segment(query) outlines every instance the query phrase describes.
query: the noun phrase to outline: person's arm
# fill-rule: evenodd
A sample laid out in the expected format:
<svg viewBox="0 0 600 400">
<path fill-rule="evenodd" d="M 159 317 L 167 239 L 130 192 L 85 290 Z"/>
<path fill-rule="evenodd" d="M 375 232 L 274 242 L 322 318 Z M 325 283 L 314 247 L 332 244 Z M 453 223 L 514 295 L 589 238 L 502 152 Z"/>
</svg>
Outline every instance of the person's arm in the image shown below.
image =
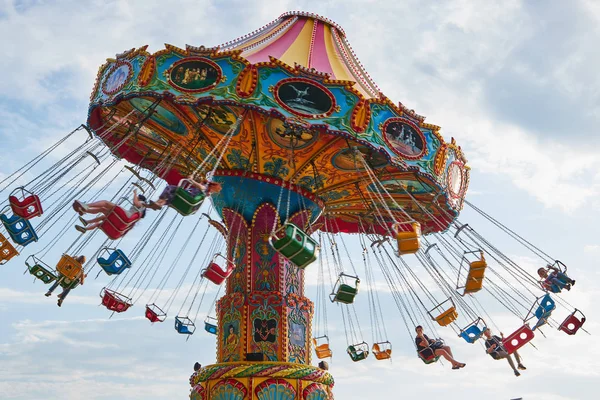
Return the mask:
<svg viewBox="0 0 600 400">
<path fill-rule="evenodd" d="M 192 175 L 191 174 L 188 178 L 189 181 L 192 185 L 200 190 L 204 191 L 206 188 L 206 183 L 205 181 L 201 182 L 197 182 L 194 180 Z"/>
<path fill-rule="evenodd" d="M 137 194 L 137 190 L 135 188 L 133 191 L 133 205 L 137 208 L 139 209 L 143 207 L 145 205 L 139 199 Z"/>
</svg>

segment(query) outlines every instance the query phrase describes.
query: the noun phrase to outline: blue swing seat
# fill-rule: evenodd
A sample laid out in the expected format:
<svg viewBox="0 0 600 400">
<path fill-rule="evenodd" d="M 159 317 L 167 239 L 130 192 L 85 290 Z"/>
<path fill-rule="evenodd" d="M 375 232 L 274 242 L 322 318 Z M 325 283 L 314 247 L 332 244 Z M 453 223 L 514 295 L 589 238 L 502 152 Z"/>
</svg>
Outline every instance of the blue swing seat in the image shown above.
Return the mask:
<svg viewBox="0 0 600 400">
<path fill-rule="evenodd" d="M 551 315 L 553 310 L 556 308 L 555 301 L 551 298 L 549 294 L 545 294 L 540 300 L 539 305 L 534 314 L 538 320 L 532 328 L 533 331 L 538 328 L 547 323 L 547 322 Z"/>
<path fill-rule="evenodd" d="M 216 335 L 217 333 L 217 326 L 216 322 L 217 322 L 216 318 L 215 318 L 208 316 L 205 320 L 204 322 L 205 326 L 205 331 L 211 334 Z"/>
<path fill-rule="evenodd" d="M 461 337 L 468 343 L 472 344 L 474 343 L 483 336 L 483 332 L 486 328 L 486 325 L 482 318 L 478 318 L 478 319 L 474 321 L 466 327 L 462 329 L 459 335 Z"/>
<path fill-rule="evenodd" d="M 175 321 L 175 327 L 176 331 L 180 334 L 188 335 L 192 335 L 195 331 L 196 327 L 193 321 L 187 317 L 182 317 L 176 316 Z"/>
<path fill-rule="evenodd" d="M 126 268 L 130 268 L 132 263 L 124 253 L 121 249 L 104 249 L 107 250 L 113 250 L 113 251 L 108 258 L 98 257 L 97 262 L 108 275 L 118 275 L 122 273 Z"/>
<path fill-rule="evenodd" d="M 15 243 L 24 247 L 33 242 L 38 240 L 38 237 L 30 222 L 26 219 L 17 215 L 13 215 L 9 218 L 3 213 L 0 214 L 0 219 L 4 226 Z"/>
<path fill-rule="evenodd" d="M 535 325 L 531 329 L 532 331 L 546 324 L 556 306 L 555 302 L 550 296 L 550 294 L 547 294 L 536 299 L 523 322 L 526 323 L 532 319 L 537 318 Z"/>
</svg>

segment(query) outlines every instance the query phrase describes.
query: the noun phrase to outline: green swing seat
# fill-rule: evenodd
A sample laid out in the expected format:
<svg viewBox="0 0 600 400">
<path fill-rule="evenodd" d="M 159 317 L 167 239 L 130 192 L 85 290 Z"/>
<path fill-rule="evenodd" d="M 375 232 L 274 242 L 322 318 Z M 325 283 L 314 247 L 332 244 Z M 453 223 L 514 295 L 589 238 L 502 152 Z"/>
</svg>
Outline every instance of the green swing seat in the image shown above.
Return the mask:
<svg viewBox="0 0 600 400">
<path fill-rule="evenodd" d="M 352 360 L 352 361 L 357 362 L 366 359 L 369 353 L 368 346 L 365 342 L 364 342 L 354 345 L 349 345 L 347 349 L 347 352 Z"/>
<path fill-rule="evenodd" d="M 45 284 L 49 284 L 55 281 L 58 277 L 56 272 L 34 256 L 32 254 L 25 262 L 26 265 L 30 274 L 36 278 L 40 280 Z M 30 259 L 34 260 L 30 263 Z"/>
<path fill-rule="evenodd" d="M 303 269 L 311 263 L 315 261 L 317 257 L 318 245 L 316 241 L 294 224 L 289 222 L 285 224 L 269 238 L 269 242 L 274 249 L 295 264 L 298 268 Z M 284 236 L 279 237 L 281 234 Z"/>
<path fill-rule="evenodd" d="M 333 293 L 333 300 L 331 301 L 339 302 L 347 304 L 352 304 L 354 301 L 354 299 L 358 292 L 358 289 L 347 284 L 340 284 L 339 288 L 338 288 L 337 292 Z"/>
<path fill-rule="evenodd" d="M 354 299 L 358 293 L 360 281 L 358 277 L 349 275 L 344 273 L 341 273 L 337 281 L 331 294 L 329 295 L 331 302 L 337 302 L 347 304 L 352 304 L 354 301 Z M 343 282 L 347 279 L 351 279 L 354 280 L 354 286 L 353 286 Z"/>
<path fill-rule="evenodd" d="M 174 209 L 179 213 L 184 216 L 188 216 L 196 212 L 200 208 L 205 198 L 205 194 L 201 193 L 195 196 L 191 195 L 187 190 L 180 186 L 176 190 L 175 195 L 170 205 Z"/>
</svg>

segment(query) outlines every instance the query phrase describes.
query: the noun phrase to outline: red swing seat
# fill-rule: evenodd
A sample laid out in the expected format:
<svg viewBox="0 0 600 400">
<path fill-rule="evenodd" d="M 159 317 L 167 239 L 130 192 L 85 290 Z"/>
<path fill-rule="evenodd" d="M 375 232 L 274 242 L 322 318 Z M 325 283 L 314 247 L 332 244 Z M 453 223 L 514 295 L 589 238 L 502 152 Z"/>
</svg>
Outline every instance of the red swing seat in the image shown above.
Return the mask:
<svg viewBox="0 0 600 400">
<path fill-rule="evenodd" d="M 156 305 L 154 304 L 147 304 L 146 307 L 145 313 L 145 317 L 153 323 L 158 322 L 163 322 L 166 318 L 166 313 Z"/>
<path fill-rule="evenodd" d="M 23 187 L 19 187 L 13 191 L 9 197 L 9 202 L 13 213 L 25 219 L 30 219 L 42 215 L 43 213 L 41 202 L 38 196 L 28 191 Z M 16 193 L 21 190 L 21 198 L 17 197 Z"/>
<path fill-rule="evenodd" d="M 525 324 L 507 337 L 502 340 L 502 345 L 505 349 L 508 354 L 511 354 L 529 342 L 533 339 L 535 335 L 533 331 L 528 324 Z"/>
<path fill-rule="evenodd" d="M 575 309 L 575 311 L 568 316 L 559 326 L 558 330 L 562 331 L 570 335 L 575 335 L 585 322 L 586 318 L 581 311 Z M 581 316 L 579 317 L 575 314 L 579 313 Z"/>
<path fill-rule="evenodd" d="M 212 282 L 218 285 L 222 284 L 233 272 L 235 268 L 235 264 L 231 260 L 227 260 L 225 257 L 220 254 L 216 254 L 212 261 L 202 274 L 202 275 L 208 279 Z M 216 262 L 217 257 L 223 258 L 227 264 L 227 269 L 223 270 Z"/>
<path fill-rule="evenodd" d="M 141 214 L 138 212 L 134 213 L 130 218 L 123 208 L 117 205 L 113 209 L 106 217 L 106 218 L 99 227 L 110 239 L 115 240 L 124 236 L 128 231 L 132 229 L 136 222 L 141 218 Z"/>
<path fill-rule="evenodd" d="M 110 289 L 103 288 L 99 296 L 102 298 L 102 305 L 106 307 L 108 310 L 119 313 L 123 312 L 129 309 L 133 305 L 130 298 Z"/>
</svg>

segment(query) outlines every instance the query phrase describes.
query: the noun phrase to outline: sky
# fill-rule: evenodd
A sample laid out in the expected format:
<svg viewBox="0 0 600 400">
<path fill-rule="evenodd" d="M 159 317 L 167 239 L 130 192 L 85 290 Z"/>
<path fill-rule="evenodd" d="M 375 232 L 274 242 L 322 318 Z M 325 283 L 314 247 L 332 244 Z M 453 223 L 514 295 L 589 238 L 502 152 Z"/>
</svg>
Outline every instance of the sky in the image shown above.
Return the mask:
<svg viewBox="0 0 600 400">
<path fill-rule="evenodd" d="M 600 120 L 600 55 L 600 3 L 593 0 L 504 1 L 430 0 L 224 1 L 105 1 L 26 1 L 0 0 L 0 167 L 0 180 L 86 120 L 88 102 L 99 65 L 119 52 L 148 44 L 150 51 L 159 51 L 165 44 L 214 46 L 253 31 L 289 10 L 310 11 L 332 19 L 344 28 L 348 39 L 367 71 L 386 95 L 427 117 L 427 122 L 440 125 L 447 142 L 453 136 L 462 147 L 472 168 L 468 199 L 564 263 L 578 283 L 564 298 L 586 312 L 586 330 L 595 335 L 600 314 L 592 301 L 599 296 L 597 260 L 600 255 L 598 228 L 600 221 L 600 136 L 597 132 Z M 151 325 L 144 318 L 141 304 L 113 318 L 99 304 L 98 294 L 108 280 L 93 276 L 58 308 L 54 297 L 44 298 L 44 286 L 23 275 L 25 254 L 0 268 L 0 399 L 183 399 L 189 392 L 188 378 L 195 360 L 207 365 L 215 360 L 215 337 L 199 332 L 186 341 L 173 330 L 172 321 Z M 354 364 L 343 354 L 345 345 L 340 331 L 330 327 L 334 355 L 330 370 L 336 380 L 334 392 L 337 399 L 384 398 L 458 398 L 574 400 L 595 398 L 600 371 L 600 350 L 591 336 L 581 332 L 573 337 L 549 328 L 521 353 L 528 369 L 516 379 L 505 362 L 487 357 L 479 345 L 464 344 L 449 329 L 439 331 L 467 367 L 453 372 L 447 364 L 426 366 L 415 357 L 412 342 L 388 293 L 382 291 L 387 329 L 395 346 L 392 363 L 370 359 Z M 486 224 L 477 214 L 467 207 L 460 216 L 515 259 L 530 260 L 532 255 Z M 494 319 L 507 334 L 520 323 L 501 309 L 494 309 Z M 314 273 L 309 273 L 307 292 L 314 300 Z M 333 307 L 329 315 L 334 327 L 341 317 Z M 135 245 L 134 231 L 127 243 Z M 527 264 L 534 273 L 535 261 Z M 64 248 L 51 249 L 58 255 Z"/>
</svg>

